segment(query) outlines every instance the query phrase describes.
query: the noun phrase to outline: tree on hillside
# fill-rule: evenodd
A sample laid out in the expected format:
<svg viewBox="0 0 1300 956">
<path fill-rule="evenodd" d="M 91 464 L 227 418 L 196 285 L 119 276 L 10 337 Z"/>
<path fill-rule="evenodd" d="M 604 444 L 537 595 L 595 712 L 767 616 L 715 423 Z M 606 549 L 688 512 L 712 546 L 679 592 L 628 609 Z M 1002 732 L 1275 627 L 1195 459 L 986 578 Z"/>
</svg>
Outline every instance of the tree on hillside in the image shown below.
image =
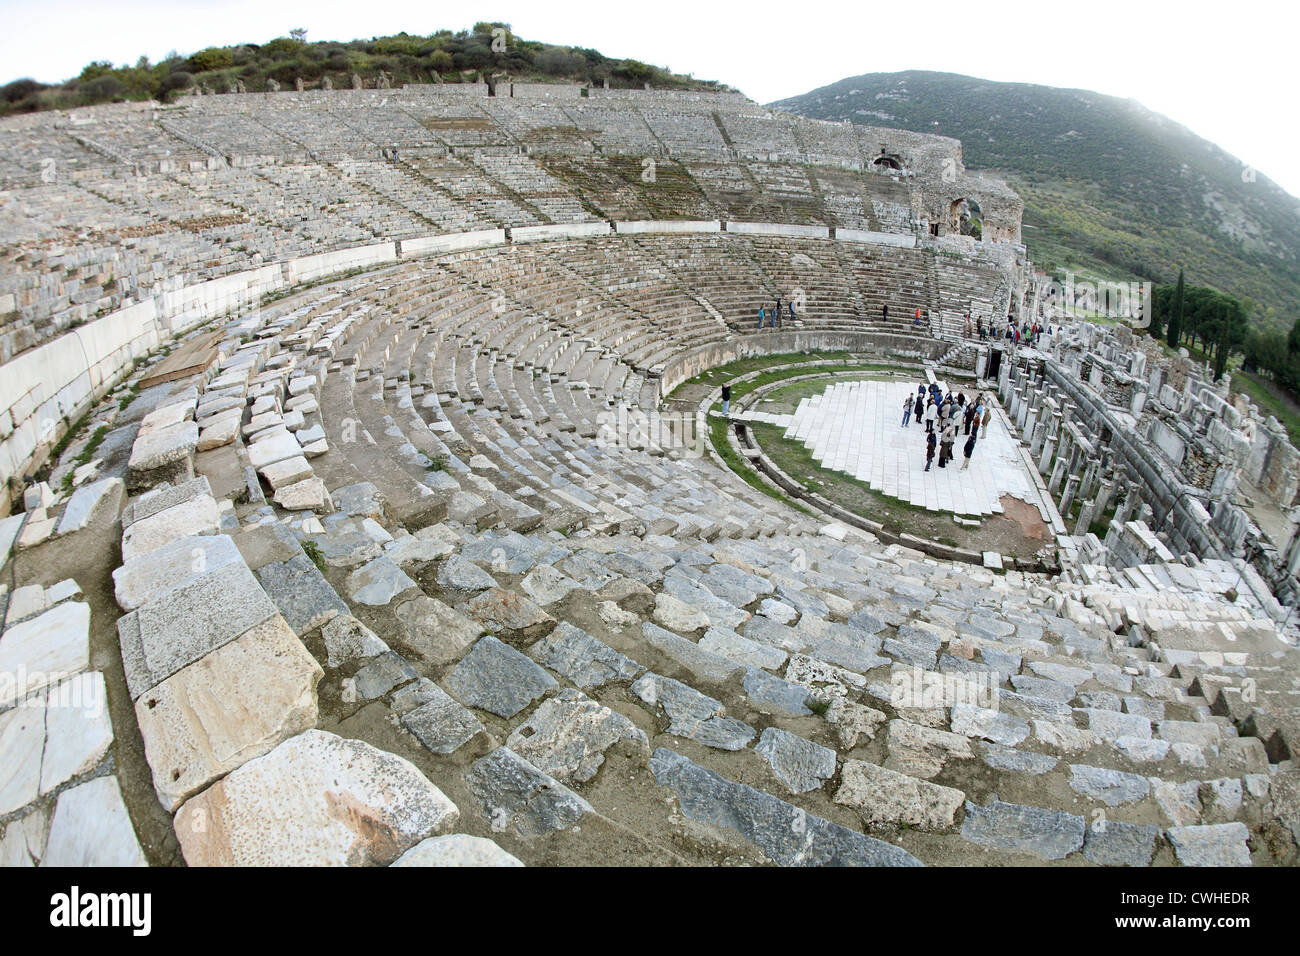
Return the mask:
<svg viewBox="0 0 1300 956">
<path fill-rule="evenodd" d="M 1182 329 L 1184 293 L 1184 275 L 1182 270 L 1180 269 L 1171 309 L 1170 319 L 1168 327 L 1167 340 L 1171 348 L 1178 348 Z"/>
</svg>

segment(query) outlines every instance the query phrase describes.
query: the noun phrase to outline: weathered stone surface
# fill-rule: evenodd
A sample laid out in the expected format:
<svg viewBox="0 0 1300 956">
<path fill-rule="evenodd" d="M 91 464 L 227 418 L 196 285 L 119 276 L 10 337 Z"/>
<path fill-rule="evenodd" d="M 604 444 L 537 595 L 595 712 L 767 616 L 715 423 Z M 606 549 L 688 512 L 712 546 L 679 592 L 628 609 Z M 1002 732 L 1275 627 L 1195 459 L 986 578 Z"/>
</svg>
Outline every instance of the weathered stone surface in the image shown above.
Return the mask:
<svg viewBox="0 0 1300 956">
<path fill-rule="evenodd" d="M 554 626 L 556 620 L 527 598 L 515 592 L 497 587 L 492 587 L 476 595 L 463 605 L 466 613 L 478 621 L 490 632 L 516 632 L 527 640 L 546 632 Z"/>
<path fill-rule="evenodd" d="M 183 421 L 139 433 L 133 446 L 128 466 L 132 472 L 145 473 L 172 465 L 190 456 L 195 452 L 199 436 L 197 424 L 191 421 Z"/>
<path fill-rule="evenodd" d="M 802 793 L 817 789 L 835 773 L 836 759 L 834 751 L 799 736 L 777 728 L 770 727 L 764 730 L 754 749 L 767 760 L 776 775 L 792 793 Z"/>
<path fill-rule="evenodd" d="M 305 457 L 301 455 L 292 457 L 283 459 L 263 466 L 257 470 L 266 480 L 272 489 L 277 490 L 306 481 L 314 476 L 311 466 Z"/>
<path fill-rule="evenodd" d="M 389 650 L 388 645 L 379 638 L 367 627 L 350 614 L 338 614 L 322 628 L 322 636 L 327 652 L 327 667 L 336 668 L 353 661 L 373 658 Z"/>
<path fill-rule="evenodd" d="M 79 673 L 89 666 L 89 635 L 90 613 L 89 605 L 83 602 L 63 602 L 37 616 L 11 627 L 0 638 L 0 675 L 8 675 L 10 679 L 0 681 L 0 707 L 6 706 L 25 695 L 41 689 L 64 676 Z"/>
<path fill-rule="evenodd" d="M 344 682 L 344 695 L 345 701 L 350 695 L 359 701 L 377 700 L 395 687 L 418 678 L 419 674 L 404 657 L 390 650 L 379 655 L 369 661 L 349 680 Z"/>
<path fill-rule="evenodd" d="M 449 663 L 461 657 L 484 630 L 479 623 L 436 599 L 422 595 L 397 606 L 396 613 L 406 632 L 405 644 L 412 648 L 421 660 L 438 665 Z"/>
<path fill-rule="evenodd" d="M 447 591 L 473 594 L 496 586 L 497 582 L 489 573 L 457 555 L 452 555 L 443 561 L 438 570 L 436 578 L 438 585 Z"/>
<path fill-rule="evenodd" d="M 193 582 L 206 573 L 233 563 L 242 563 L 243 559 L 231 537 L 226 535 L 194 535 L 180 538 L 131 560 L 113 571 L 116 601 L 124 611 L 134 610 L 158 595 Z"/>
<path fill-rule="evenodd" d="M 949 759 L 973 759 L 969 738 L 954 733 L 923 726 L 903 719 L 894 719 L 889 722 L 887 729 L 887 756 L 883 767 L 926 780 L 939 774 Z"/>
<path fill-rule="evenodd" d="M 550 634 L 533 645 L 528 654 L 541 664 L 559 673 L 583 689 L 597 688 L 613 680 L 631 680 L 643 671 L 644 667 L 566 621 L 561 621 Z"/>
<path fill-rule="evenodd" d="M 435 528 L 422 528 L 414 534 L 398 537 L 385 546 L 385 554 L 404 569 L 412 566 L 425 564 L 444 557 L 452 552 L 453 545 L 438 536 Z"/>
<path fill-rule="evenodd" d="M 965 819 L 960 832 L 963 838 L 971 842 L 994 849 L 1032 855 L 1049 860 L 1061 859 L 1082 847 L 1085 833 L 1084 817 L 1038 807 L 996 802 L 983 806 L 967 802 Z"/>
<path fill-rule="evenodd" d="M 710 626 L 710 616 L 704 612 L 667 593 L 657 594 L 653 615 L 655 622 L 671 630 L 679 632 L 690 632 Z"/>
<path fill-rule="evenodd" d="M 1140 715 L 1128 714 L 1107 710 L 1091 708 L 1082 708 L 1077 711 L 1085 716 L 1088 728 L 1104 740 L 1112 742 L 1121 736 L 1143 738 L 1150 738 L 1152 734 L 1150 721 Z"/>
<path fill-rule="evenodd" d="M 640 622 L 640 617 L 636 614 L 621 608 L 613 601 L 600 601 L 597 606 L 597 611 L 602 621 L 607 627 L 620 630 L 634 625 Z"/>
<path fill-rule="evenodd" d="M 499 847 L 491 840 L 466 834 L 453 834 L 444 836 L 427 838 L 406 852 L 390 865 L 396 867 L 524 867 L 522 862 Z"/>
<path fill-rule="evenodd" d="M 1158 726 L 1159 737 L 1175 745 L 1180 743 L 1189 744 L 1199 748 L 1217 747 L 1220 743 L 1222 734 L 1218 725 L 1211 723 L 1203 723 L 1194 721 L 1162 720 Z"/>
<path fill-rule="evenodd" d="M 866 825 L 899 824 L 926 830 L 946 830 L 954 825 L 956 813 L 965 800 L 965 794 L 959 790 L 931 783 L 861 760 L 846 760 L 843 768 L 840 787 L 835 796 L 835 802 L 857 809 Z"/>
<path fill-rule="evenodd" d="M 116 777 L 105 775 L 64 791 L 60 794 L 50 823 L 48 840 L 41 862 L 42 867 L 129 867 L 146 866 L 147 862 L 132 827 Z"/>
<path fill-rule="evenodd" d="M 1089 861 L 1099 865 L 1143 867 L 1149 865 L 1154 852 L 1155 841 L 1161 834 L 1160 827 L 1153 825 L 1138 825 L 1120 821 L 1107 820 L 1091 824 L 1088 828 L 1082 852 Z"/>
<path fill-rule="evenodd" d="M 684 816 L 702 824 L 734 830 L 774 862 L 784 866 L 917 866 L 922 864 L 906 851 L 814 816 L 771 795 L 728 780 L 666 748 L 658 748 L 650 759 L 650 768 L 658 784 L 673 789 Z"/>
<path fill-rule="evenodd" d="M 1076 687 L 1093 676 L 1093 671 L 1045 661 L 1032 661 L 1028 664 L 1032 671 L 1041 677 L 1064 684 Z"/>
<path fill-rule="evenodd" d="M 421 681 L 418 692 L 423 701 L 419 706 L 401 715 L 401 723 L 409 731 L 431 752 L 442 754 L 452 753 L 485 729 L 476 716 L 453 699 L 437 685 L 427 681 Z"/>
<path fill-rule="evenodd" d="M 386 865 L 424 838 L 454 826 L 460 814 L 454 805 L 408 761 L 365 743 L 310 729 L 243 765 L 180 808 L 174 826 L 188 865 L 237 865 L 290 866 L 313 865 Z"/>
<path fill-rule="evenodd" d="M 415 582 L 403 572 L 397 564 L 385 555 L 380 555 L 350 574 L 346 586 L 351 601 L 371 606 L 385 606 L 397 595 L 416 586 Z"/>
<path fill-rule="evenodd" d="M 575 826 L 585 814 L 595 812 L 586 800 L 506 747 L 501 747 L 474 763 L 465 775 L 465 782 L 472 796 L 478 801 L 495 832 L 512 829 L 522 837 L 536 837 Z"/>
<path fill-rule="evenodd" d="M 278 614 L 278 610 L 242 561 L 212 571 L 193 582 L 164 594 L 119 619 L 117 625 L 127 683 L 133 699 L 180 669 Z"/>
<path fill-rule="evenodd" d="M 250 463 L 253 468 L 260 472 L 269 465 L 285 460 L 301 457 L 302 452 L 300 444 L 294 436 L 287 431 L 278 431 L 250 444 L 247 449 Z"/>
<path fill-rule="evenodd" d="M 121 513 L 122 527 L 126 528 L 137 522 L 180 504 L 204 497 L 212 498 L 212 490 L 208 480 L 204 475 L 175 484 L 163 485 L 143 493 L 127 502 Z"/>
<path fill-rule="evenodd" d="M 231 414 L 217 417 L 205 422 L 199 434 L 196 446 L 198 452 L 208 451 L 234 442 L 240 433 L 240 415 L 237 411 Z"/>
<path fill-rule="evenodd" d="M 41 761 L 45 741 L 44 726 L 44 707 L 24 705 L 0 714 L 0 817 L 33 802 L 40 793 Z"/>
<path fill-rule="evenodd" d="M 220 513 L 217 503 L 210 495 L 194 498 L 135 521 L 124 532 L 122 542 L 122 561 L 129 561 L 146 553 L 180 538 L 195 535 L 216 534 L 220 529 Z"/>
<path fill-rule="evenodd" d="M 980 748 L 982 758 L 987 765 L 995 769 L 1005 770 L 1032 775 L 1040 775 L 1050 771 L 1059 763 L 1059 758 L 1053 756 L 1023 751 L 994 744 L 984 744 Z"/>
<path fill-rule="evenodd" d="M 639 744 L 648 758 L 649 750 L 647 737 L 631 720 L 574 690 L 564 689 L 540 705 L 507 739 L 506 746 L 539 769 L 564 783 L 585 782 L 593 777 L 604 760 L 605 752 L 620 741 L 629 740 Z"/>
<path fill-rule="evenodd" d="M 805 685 L 795 684 L 757 668 L 749 667 L 745 672 L 743 683 L 744 690 L 754 704 L 761 710 L 765 707 L 774 707 L 798 716 L 803 716 L 812 712 L 807 706 L 808 699 L 814 696 Z"/>
<path fill-rule="evenodd" d="M 1147 779 L 1137 775 L 1087 765 L 1075 764 L 1070 767 L 1071 775 L 1069 783 L 1074 791 L 1105 803 L 1112 807 L 1137 801 L 1146 796 L 1150 788 Z"/>
<path fill-rule="evenodd" d="M 742 637 L 729 630 L 711 626 L 699 642 L 699 647 L 714 654 L 720 655 L 743 665 L 771 670 L 779 668 L 785 661 L 788 655 L 778 648 Z"/>
<path fill-rule="evenodd" d="M 300 552 L 287 561 L 267 564 L 257 569 L 256 576 L 266 592 L 295 633 L 300 636 L 340 615 L 349 615 L 349 609 L 305 553 Z"/>
<path fill-rule="evenodd" d="M 384 516 L 384 499 L 376 486 L 370 482 L 362 482 L 334 489 L 331 495 L 337 510 L 341 513 L 356 517 L 369 518 L 380 522 Z"/>
<path fill-rule="evenodd" d="M 570 592 L 578 587 L 578 583 L 551 565 L 540 565 L 529 572 L 520 582 L 521 589 L 538 605 L 545 607 L 564 599 Z"/>
<path fill-rule="evenodd" d="M 1030 725 L 1020 717 L 968 704 L 954 704 L 951 709 L 950 725 L 953 732 L 972 737 L 979 737 L 1012 748 L 1027 738 L 1030 732 Z"/>
<path fill-rule="evenodd" d="M 715 653 L 648 621 L 643 623 L 642 630 L 645 641 L 697 676 L 707 681 L 720 682 L 741 669 L 741 664 Z"/>
<path fill-rule="evenodd" d="M 77 776 L 91 772 L 106 754 L 114 739 L 108 708 L 106 685 L 102 673 L 96 671 L 83 673 L 50 687 L 45 694 L 44 719 L 45 744 L 39 763 L 41 783 L 40 792 L 44 795 Z"/>
<path fill-rule="evenodd" d="M 1249 829 L 1241 822 L 1207 825 L 1174 827 L 1166 831 L 1179 861 L 1183 866 L 1252 866 L 1248 843 Z"/>
<path fill-rule="evenodd" d="M 309 510 L 320 513 L 327 513 L 332 510 L 332 504 L 323 479 L 315 476 L 301 481 L 279 487 L 275 492 L 274 501 L 284 509 L 291 511 Z"/>
<path fill-rule="evenodd" d="M 1052 749 L 1068 753 L 1072 753 L 1084 751 L 1101 742 L 1099 736 L 1091 730 L 1080 729 L 1071 725 L 1035 718 L 1032 722 L 1035 737 Z"/>
<path fill-rule="evenodd" d="M 852 691 L 863 689 L 867 683 L 866 677 L 803 654 L 791 654 L 786 672 L 786 680 L 805 686 L 818 698 L 828 700 L 833 698 L 846 696 Z"/>
<path fill-rule="evenodd" d="M 0 868 L 29 868 L 38 865 L 43 854 L 48 836 L 49 814 L 43 807 L 37 807 L 24 816 L 11 819 L 0 838 Z"/>
<path fill-rule="evenodd" d="M 119 503 L 124 492 L 124 484 L 120 478 L 113 477 L 82 485 L 73 492 L 56 527 L 56 534 L 62 535 L 75 532 L 86 527 L 101 514 L 105 514 Z"/>
<path fill-rule="evenodd" d="M 276 616 L 264 627 L 256 628 L 180 670 L 137 699 L 135 711 L 159 800 L 169 811 L 220 776 L 274 748 L 278 743 L 314 726 L 317 718 L 316 688 L 323 672 L 283 619 Z"/>
<path fill-rule="evenodd" d="M 742 750 L 756 734 L 754 728 L 741 721 L 724 716 L 725 708 L 721 703 L 676 680 L 648 672 L 631 685 L 632 692 L 651 707 L 662 706 L 670 721 L 667 733 L 690 738 L 716 749 Z"/>
<path fill-rule="evenodd" d="M 843 749 L 852 750 L 863 738 L 874 739 L 877 728 L 887 720 L 887 715 L 879 710 L 839 698 L 834 698 L 825 714 L 826 720 L 834 726 Z"/>
<path fill-rule="evenodd" d="M 532 660 L 490 635 L 480 639 L 443 682 L 449 691 L 465 705 L 485 710 L 504 718 L 510 718 L 549 690 L 558 686 L 557 682 Z"/>
</svg>

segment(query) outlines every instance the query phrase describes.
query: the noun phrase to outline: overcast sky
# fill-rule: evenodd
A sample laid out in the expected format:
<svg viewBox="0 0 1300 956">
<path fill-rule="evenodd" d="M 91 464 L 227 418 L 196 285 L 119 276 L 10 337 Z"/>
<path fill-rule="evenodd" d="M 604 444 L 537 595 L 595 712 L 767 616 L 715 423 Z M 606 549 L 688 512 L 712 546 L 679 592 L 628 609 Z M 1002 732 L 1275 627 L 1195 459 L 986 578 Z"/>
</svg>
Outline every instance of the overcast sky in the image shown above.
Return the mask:
<svg viewBox="0 0 1300 956">
<path fill-rule="evenodd" d="M 92 59 L 132 64 L 143 54 L 156 61 L 174 49 L 185 55 L 208 46 L 265 41 L 296 27 L 307 28 L 309 40 L 347 40 L 406 31 L 414 35 L 469 27 L 477 20 L 505 21 L 523 38 L 594 48 L 611 57 L 633 57 L 697 77 L 723 81 L 764 103 L 809 91 L 850 75 L 915 69 L 954 72 L 990 79 L 1082 88 L 1137 100 L 1214 142 L 1293 193 L 1300 196 L 1300 140 L 1292 101 L 1296 92 L 1295 5 L 1282 3 L 1162 2 L 1099 0 L 1062 5 L 1004 0 L 953 2 L 938 0 L 835 3 L 822 0 L 763 0 L 742 4 L 721 0 L 616 0 L 604 3 L 537 0 L 478 0 L 472 3 L 334 0 L 0 0 L 0 82 L 27 76 L 50 83 L 73 76 Z"/>
</svg>

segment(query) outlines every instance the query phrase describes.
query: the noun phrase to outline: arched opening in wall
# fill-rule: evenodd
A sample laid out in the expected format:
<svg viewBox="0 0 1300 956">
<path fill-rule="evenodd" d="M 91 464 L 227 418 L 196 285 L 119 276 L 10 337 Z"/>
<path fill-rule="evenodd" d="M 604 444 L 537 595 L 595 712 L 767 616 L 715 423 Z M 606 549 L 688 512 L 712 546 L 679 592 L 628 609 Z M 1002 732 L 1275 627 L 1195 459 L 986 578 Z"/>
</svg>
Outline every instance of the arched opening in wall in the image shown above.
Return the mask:
<svg viewBox="0 0 1300 956">
<path fill-rule="evenodd" d="M 873 160 L 873 166 L 899 171 L 903 169 L 901 159 L 895 154 L 889 154 L 882 149 L 881 154 Z"/>
<path fill-rule="evenodd" d="M 953 200 L 948 207 L 946 233 L 959 235 L 970 236 L 978 240 L 982 239 L 983 226 L 982 221 L 982 211 L 977 201 L 964 197 Z"/>
</svg>

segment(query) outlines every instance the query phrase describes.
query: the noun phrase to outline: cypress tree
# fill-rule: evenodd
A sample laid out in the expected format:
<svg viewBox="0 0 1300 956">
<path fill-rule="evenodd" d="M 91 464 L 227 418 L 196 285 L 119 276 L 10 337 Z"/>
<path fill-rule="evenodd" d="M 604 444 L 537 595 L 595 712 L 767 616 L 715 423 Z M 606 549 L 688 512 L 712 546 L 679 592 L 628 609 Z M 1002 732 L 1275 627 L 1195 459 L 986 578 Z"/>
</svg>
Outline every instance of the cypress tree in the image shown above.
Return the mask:
<svg viewBox="0 0 1300 956">
<path fill-rule="evenodd" d="M 1167 332 L 1167 341 L 1171 348 L 1178 348 L 1182 328 L 1184 293 L 1184 272 L 1180 269 L 1179 275 L 1171 308 L 1170 319 Z"/>
</svg>

